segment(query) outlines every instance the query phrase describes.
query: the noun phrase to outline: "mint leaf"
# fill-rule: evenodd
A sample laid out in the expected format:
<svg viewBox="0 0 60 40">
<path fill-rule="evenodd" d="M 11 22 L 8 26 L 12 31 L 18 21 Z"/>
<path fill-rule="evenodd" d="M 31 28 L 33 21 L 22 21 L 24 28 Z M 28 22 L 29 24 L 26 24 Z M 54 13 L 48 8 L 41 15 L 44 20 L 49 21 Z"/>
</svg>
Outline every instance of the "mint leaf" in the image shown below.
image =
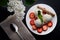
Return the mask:
<svg viewBox="0 0 60 40">
<path fill-rule="evenodd" d="M 6 6 L 8 1 L 9 0 L 0 0 L 0 6 Z"/>
<path fill-rule="evenodd" d="M 38 16 L 41 21 L 42 22 L 43 22 L 43 18 L 42 17 L 40 9 L 38 12 Z"/>
</svg>

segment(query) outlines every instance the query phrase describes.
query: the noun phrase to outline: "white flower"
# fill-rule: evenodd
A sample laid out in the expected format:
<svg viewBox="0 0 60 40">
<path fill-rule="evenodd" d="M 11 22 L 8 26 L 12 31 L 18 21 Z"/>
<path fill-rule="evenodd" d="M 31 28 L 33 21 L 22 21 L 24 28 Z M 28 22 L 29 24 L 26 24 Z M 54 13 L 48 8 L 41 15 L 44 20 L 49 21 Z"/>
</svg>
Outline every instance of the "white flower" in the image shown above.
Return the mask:
<svg viewBox="0 0 60 40">
<path fill-rule="evenodd" d="M 20 12 L 16 11 L 15 13 L 17 17 L 21 20 L 23 20 L 25 13 L 24 12 Z M 19 14 L 16 14 L 17 13 Z"/>
<path fill-rule="evenodd" d="M 14 10 L 10 7 L 7 7 L 8 11 L 12 12 Z"/>
<path fill-rule="evenodd" d="M 12 8 L 14 12 L 15 10 L 18 11 L 25 11 L 25 7 L 22 2 L 23 1 L 11 1 L 8 3 L 8 7 Z M 9 10 L 8 9 L 8 11 L 9 11 Z"/>
<path fill-rule="evenodd" d="M 22 2 L 23 1 L 15 0 L 9 0 L 8 7 L 7 8 L 9 12 L 10 12 L 14 11 L 17 16 L 21 18 L 23 18 L 23 17 L 25 13 L 24 14 L 25 8 L 25 7 Z"/>
</svg>

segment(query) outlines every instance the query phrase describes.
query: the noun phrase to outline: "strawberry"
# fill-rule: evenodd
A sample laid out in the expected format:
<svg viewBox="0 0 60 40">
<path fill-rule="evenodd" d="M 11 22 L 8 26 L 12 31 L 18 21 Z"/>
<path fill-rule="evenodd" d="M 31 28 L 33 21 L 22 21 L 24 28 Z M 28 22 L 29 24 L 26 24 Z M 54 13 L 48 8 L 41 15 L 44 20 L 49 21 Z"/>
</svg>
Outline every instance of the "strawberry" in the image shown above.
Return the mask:
<svg viewBox="0 0 60 40">
<path fill-rule="evenodd" d="M 49 23 L 48 21 L 48 27 L 52 27 L 53 24 L 51 20 Z"/>
<path fill-rule="evenodd" d="M 48 28 L 48 26 L 47 25 L 43 25 L 42 27 L 45 32 Z"/>
<path fill-rule="evenodd" d="M 46 14 L 46 10 L 43 10 L 42 13 L 45 14 Z M 45 8 L 44 7 L 44 9 L 45 9 Z"/>
<path fill-rule="evenodd" d="M 31 18 L 29 19 L 34 19 L 35 15 L 34 12 L 31 12 L 29 16 Z"/>
<path fill-rule="evenodd" d="M 35 30 L 38 28 L 34 25 L 32 25 L 32 29 Z"/>
<path fill-rule="evenodd" d="M 38 28 L 37 31 L 39 33 L 41 33 L 43 31 L 42 28 Z"/>
<path fill-rule="evenodd" d="M 37 18 L 38 17 L 33 18 L 36 20 Z"/>
<path fill-rule="evenodd" d="M 33 19 L 31 19 L 30 22 L 31 25 L 34 25 L 35 24 Z"/>
</svg>

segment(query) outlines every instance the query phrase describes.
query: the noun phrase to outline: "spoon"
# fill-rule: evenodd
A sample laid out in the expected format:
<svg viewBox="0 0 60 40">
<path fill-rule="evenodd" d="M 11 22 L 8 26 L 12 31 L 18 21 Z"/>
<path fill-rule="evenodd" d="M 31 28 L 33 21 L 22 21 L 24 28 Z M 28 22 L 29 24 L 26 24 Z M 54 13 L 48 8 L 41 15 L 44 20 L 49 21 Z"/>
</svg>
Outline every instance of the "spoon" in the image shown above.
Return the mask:
<svg viewBox="0 0 60 40">
<path fill-rule="evenodd" d="M 21 40 L 25 40 L 23 38 L 18 31 L 18 28 L 16 24 L 13 23 L 9 26 L 11 26 L 12 30 L 16 32 L 21 39 Z"/>
</svg>

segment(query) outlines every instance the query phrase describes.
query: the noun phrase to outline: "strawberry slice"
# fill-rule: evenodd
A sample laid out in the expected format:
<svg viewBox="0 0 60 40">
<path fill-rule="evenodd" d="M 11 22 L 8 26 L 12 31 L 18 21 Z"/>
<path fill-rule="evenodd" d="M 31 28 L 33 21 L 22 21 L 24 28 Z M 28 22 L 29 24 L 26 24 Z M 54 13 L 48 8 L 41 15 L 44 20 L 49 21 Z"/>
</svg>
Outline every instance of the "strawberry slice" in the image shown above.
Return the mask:
<svg viewBox="0 0 60 40">
<path fill-rule="evenodd" d="M 49 23 L 48 21 L 48 27 L 52 27 L 53 24 L 51 20 Z"/>
<path fill-rule="evenodd" d="M 37 18 L 38 17 L 33 18 L 36 20 Z"/>
<path fill-rule="evenodd" d="M 48 28 L 48 26 L 47 25 L 43 25 L 43 27 L 42 27 L 45 32 Z"/>
<path fill-rule="evenodd" d="M 34 19 L 35 15 L 34 12 L 31 12 L 29 16 L 31 18 L 29 19 Z"/>
<path fill-rule="evenodd" d="M 35 30 L 38 28 L 34 25 L 32 25 L 32 29 Z"/>
<path fill-rule="evenodd" d="M 45 14 L 46 14 L 46 10 L 43 10 L 42 13 Z M 44 7 L 44 9 L 45 9 L 45 8 Z"/>
<path fill-rule="evenodd" d="M 43 31 L 42 28 L 38 28 L 37 31 L 39 33 L 41 33 Z"/>
<path fill-rule="evenodd" d="M 30 22 L 31 25 L 34 25 L 35 24 L 33 19 L 31 19 Z"/>
</svg>

